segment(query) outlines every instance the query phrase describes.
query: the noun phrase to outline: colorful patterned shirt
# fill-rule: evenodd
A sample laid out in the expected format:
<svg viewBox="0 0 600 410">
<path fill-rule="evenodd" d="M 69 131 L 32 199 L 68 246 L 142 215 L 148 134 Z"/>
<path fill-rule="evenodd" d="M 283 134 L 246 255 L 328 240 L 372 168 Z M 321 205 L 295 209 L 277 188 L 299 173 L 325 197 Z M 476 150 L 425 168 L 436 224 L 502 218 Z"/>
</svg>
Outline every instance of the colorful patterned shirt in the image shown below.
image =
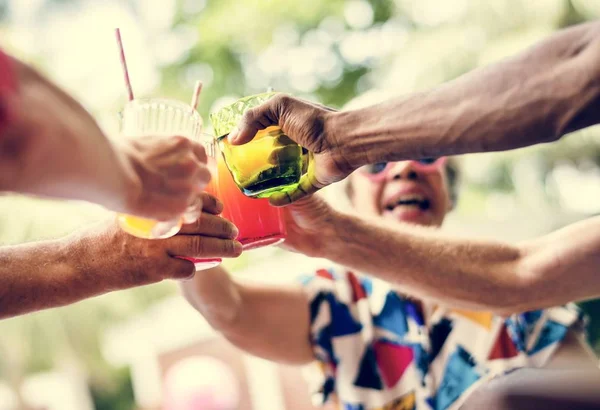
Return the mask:
<svg viewBox="0 0 600 410">
<path fill-rule="evenodd" d="M 457 410 L 470 392 L 480 384 L 494 377 L 521 367 L 541 367 L 546 364 L 569 330 L 582 331 L 582 314 L 575 306 L 569 306 L 525 313 L 504 318 L 489 313 L 437 308 L 426 318 L 419 303 L 401 295 L 384 282 L 366 278 L 359 279 L 353 274 L 342 269 L 319 270 L 315 275 L 301 278 L 310 300 L 311 340 L 317 362 L 307 370 L 315 405 L 335 402 L 337 408 L 348 410 Z"/>
</svg>

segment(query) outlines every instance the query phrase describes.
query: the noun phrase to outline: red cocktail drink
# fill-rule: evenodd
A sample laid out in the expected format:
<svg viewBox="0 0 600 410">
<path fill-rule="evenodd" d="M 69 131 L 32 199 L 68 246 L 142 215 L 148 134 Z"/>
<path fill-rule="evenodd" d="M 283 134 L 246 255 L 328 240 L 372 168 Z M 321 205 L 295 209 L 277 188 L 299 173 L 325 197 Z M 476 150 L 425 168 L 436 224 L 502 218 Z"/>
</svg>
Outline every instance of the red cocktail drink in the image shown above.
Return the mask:
<svg viewBox="0 0 600 410">
<path fill-rule="evenodd" d="M 222 216 L 236 225 L 240 232 L 238 238 L 244 250 L 248 250 L 280 243 L 285 239 L 286 233 L 282 209 L 270 206 L 268 199 L 253 199 L 244 195 L 236 184 L 222 156 L 218 152 L 218 196 L 225 206 Z"/>
</svg>

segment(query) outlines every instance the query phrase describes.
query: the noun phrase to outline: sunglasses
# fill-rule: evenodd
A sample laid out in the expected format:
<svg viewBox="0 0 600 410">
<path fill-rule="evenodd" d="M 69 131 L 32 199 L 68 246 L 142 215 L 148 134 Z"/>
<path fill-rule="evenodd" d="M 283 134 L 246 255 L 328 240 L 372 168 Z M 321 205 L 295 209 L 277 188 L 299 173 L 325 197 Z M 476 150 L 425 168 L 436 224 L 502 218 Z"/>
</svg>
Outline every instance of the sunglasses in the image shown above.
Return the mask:
<svg viewBox="0 0 600 410">
<path fill-rule="evenodd" d="M 359 168 L 360 172 L 374 181 L 380 181 L 386 177 L 394 162 L 382 162 L 368 165 Z M 439 157 L 437 158 L 425 158 L 417 160 L 411 160 L 409 161 L 414 169 L 419 172 L 428 172 L 437 171 L 445 165 L 447 157 Z"/>
</svg>

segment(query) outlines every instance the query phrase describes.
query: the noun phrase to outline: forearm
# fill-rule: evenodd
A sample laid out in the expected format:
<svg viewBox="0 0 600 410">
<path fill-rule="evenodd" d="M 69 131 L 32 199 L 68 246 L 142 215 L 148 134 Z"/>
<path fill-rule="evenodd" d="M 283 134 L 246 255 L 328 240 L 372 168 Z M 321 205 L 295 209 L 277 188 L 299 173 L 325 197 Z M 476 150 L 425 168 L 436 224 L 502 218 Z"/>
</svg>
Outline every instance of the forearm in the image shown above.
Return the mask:
<svg viewBox="0 0 600 410">
<path fill-rule="evenodd" d="M 427 299 L 434 299 L 445 304 L 468 309 L 483 309 L 505 314 L 555 306 L 574 301 L 589 299 L 600 295 L 600 280 L 598 274 L 600 263 L 600 217 L 579 222 L 540 238 L 513 245 L 491 241 L 454 238 L 434 229 L 407 225 L 391 228 L 375 221 L 367 221 L 353 216 L 339 215 L 334 219 L 332 230 L 322 230 L 333 233 L 324 241 L 326 245 L 320 255 L 354 269 L 369 273 L 398 286 L 408 294 Z"/>
<path fill-rule="evenodd" d="M 81 263 L 79 255 L 81 250 L 79 245 L 66 238 L 61 239 L 0 248 L 0 318 L 5 318 L 49 308 L 67 305 L 83 299 L 104 293 L 118 288 L 110 279 L 110 272 L 100 272 L 86 267 L 85 263 Z"/>
<path fill-rule="evenodd" d="M 238 286 L 231 278 L 228 272 L 223 267 L 218 267 L 198 272 L 193 278 L 180 283 L 183 295 L 194 308 L 199 311 L 202 315 L 215 330 L 222 331 L 233 327 L 239 318 L 242 305 L 240 290 Z"/>
<path fill-rule="evenodd" d="M 181 283 L 184 296 L 204 317 L 211 326 L 237 347 L 249 353 L 266 359 L 284 363 L 297 364 L 305 364 L 314 359 L 309 341 L 309 310 L 307 298 L 299 286 L 278 287 L 246 283 L 238 283 L 232 280 L 227 271 L 220 267 L 198 272 L 193 279 Z"/>
<path fill-rule="evenodd" d="M 332 115 L 326 128 L 341 147 L 343 156 L 354 167 L 370 163 L 476 152 L 506 150 L 556 140 L 566 133 L 595 124 L 600 122 L 600 22 L 593 22 L 559 32 L 545 41 L 519 55 L 494 65 L 473 71 L 436 89 L 367 108 Z"/>
<path fill-rule="evenodd" d="M 468 240 L 453 238 L 433 229 L 406 225 L 398 227 L 390 227 L 375 221 L 365 220 L 352 216 L 341 215 L 335 219 L 333 232 L 327 240 L 321 256 L 354 269 L 371 274 L 397 286 L 404 292 L 411 295 L 466 309 L 482 309 L 503 312 L 519 307 L 525 298 L 524 290 L 528 285 L 529 278 L 522 273 L 523 254 L 520 248 L 494 242 Z"/>
</svg>

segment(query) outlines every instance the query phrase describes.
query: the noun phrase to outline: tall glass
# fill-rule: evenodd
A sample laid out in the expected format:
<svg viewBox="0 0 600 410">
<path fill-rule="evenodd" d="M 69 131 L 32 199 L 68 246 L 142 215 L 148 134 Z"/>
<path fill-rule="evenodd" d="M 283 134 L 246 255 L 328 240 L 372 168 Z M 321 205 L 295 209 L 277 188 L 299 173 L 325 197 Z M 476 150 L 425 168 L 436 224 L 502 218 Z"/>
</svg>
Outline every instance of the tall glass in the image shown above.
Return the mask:
<svg viewBox="0 0 600 410">
<path fill-rule="evenodd" d="M 245 196 L 236 184 L 224 160 L 224 156 L 219 153 L 218 146 L 215 145 L 217 160 L 217 195 L 224 205 L 222 216 L 236 225 L 239 231 L 238 241 L 242 244 L 244 250 L 249 250 L 280 243 L 285 239 L 286 231 L 282 209 L 271 206 L 267 199 L 256 199 Z"/>
<path fill-rule="evenodd" d="M 303 148 L 285 135 L 280 127 L 272 126 L 258 132 L 250 143 L 239 146 L 234 146 L 229 144 L 227 136 L 237 125 L 248 110 L 261 104 L 273 97 L 278 93 L 264 93 L 243 98 L 211 114 L 210 118 L 227 168 L 231 174 L 236 185 L 247 197 L 266 198 L 277 192 L 288 192 L 297 186 L 303 173 L 306 168 L 305 163 L 307 156 L 303 156 Z"/>
<path fill-rule="evenodd" d="M 154 98 L 155 99 L 139 99 L 128 102 L 124 108 L 122 115 L 121 133 L 124 137 L 137 138 L 144 136 L 167 136 L 179 135 L 195 140 L 200 140 L 203 122 L 201 117 L 196 110 L 192 109 L 190 105 L 174 100 Z M 124 231 L 134 236 L 146 239 L 154 239 L 167 238 L 176 234 L 184 222 L 192 222 L 199 216 L 200 210 L 191 203 L 188 211 L 180 217 L 170 221 L 161 221 L 124 214 L 118 214 L 117 219 L 120 226 Z"/>
</svg>

